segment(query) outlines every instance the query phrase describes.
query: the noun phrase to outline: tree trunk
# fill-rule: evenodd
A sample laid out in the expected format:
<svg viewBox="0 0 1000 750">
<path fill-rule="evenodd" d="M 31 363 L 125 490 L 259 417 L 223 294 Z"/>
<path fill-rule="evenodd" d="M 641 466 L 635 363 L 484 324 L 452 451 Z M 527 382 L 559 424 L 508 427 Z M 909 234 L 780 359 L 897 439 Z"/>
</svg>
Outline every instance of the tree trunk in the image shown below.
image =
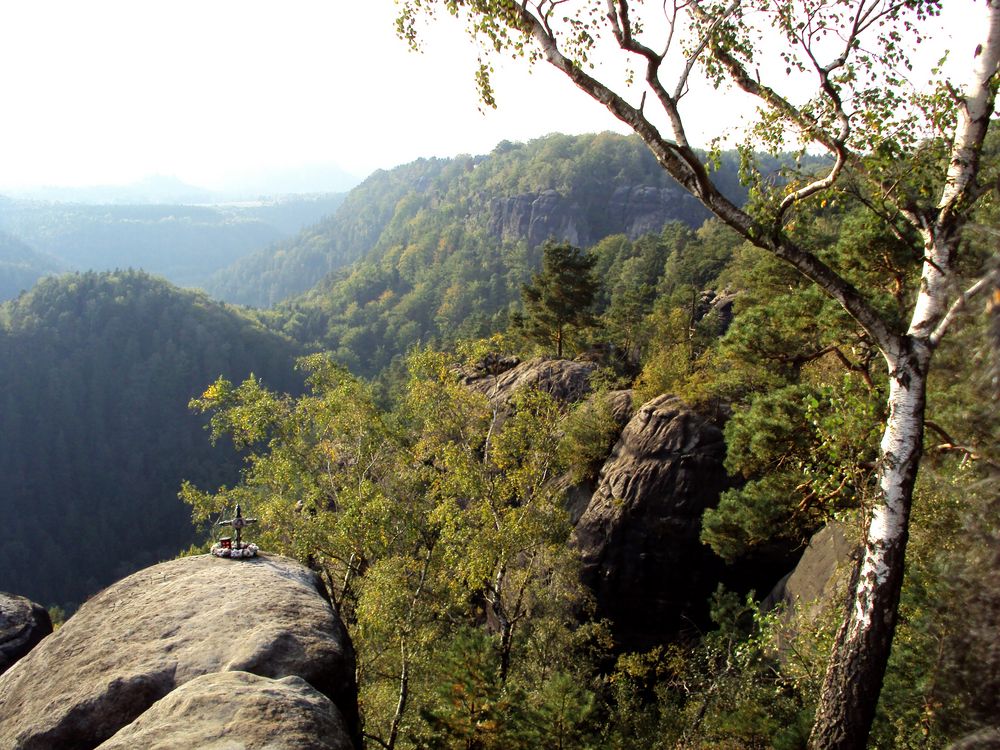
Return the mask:
<svg viewBox="0 0 1000 750">
<path fill-rule="evenodd" d="M 388 739 L 384 744 L 385 750 L 394 750 L 398 738 L 400 726 L 407 707 L 409 688 L 409 663 L 405 640 L 401 638 L 400 643 L 401 669 L 399 683 L 399 690 L 397 706 L 392 720 Z"/>
<path fill-rule="evenodd" d="M 872 725 L 895 630 L 903 573 L 912 495 L 922 450 L 927 370 L 931 349 L 922 341 L 907 337 L 902 340 L 903 350 L 898 357 L 887 357 L 890 363 L 889 415 L 881 444 L 879 493 L 868 522 L 864 555 L 854 576 L 847 614 L 839 631 L 825 678 L 809 746 L 817 750 L 843 750 L 864 748 Z"/>
</svg>

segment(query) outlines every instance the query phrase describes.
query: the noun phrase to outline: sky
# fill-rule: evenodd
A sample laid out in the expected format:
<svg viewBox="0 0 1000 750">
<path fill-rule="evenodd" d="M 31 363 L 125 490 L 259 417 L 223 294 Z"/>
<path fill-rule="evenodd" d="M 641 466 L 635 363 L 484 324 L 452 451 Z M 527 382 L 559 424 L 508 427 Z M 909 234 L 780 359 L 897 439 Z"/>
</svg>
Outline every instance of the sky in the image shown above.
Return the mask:
<svg viewBox="0 0 1000 750">
<path fill-rule="evenodd" d="M 230 190 L 259 179 L 261 174 L 334 166 L 360 179 L 377 168 L 388 168 L 422 157 L 488 152 L 501 140 L 523 141 L 552 132 L 579 133 L 625 129 L 610 115 L 548 66 L 505 65 L 497 75 L 499 110 L 482 112 L 472 78 L 478 54 L 457 24 L 446 18 L 429 30 L 423 54 L 412 53 L 395 35 L 393 0 L 8 0 L 0 8 L 0 190 L 50 186 L 123 185 L 153 175 L 170 176 L 199 187 Z M 701 142 L 732 125 L 747 108 L 731 97 L 723 109 L 698 105 L 700 90 L 692 93 L 693 138 Z M 941 23 L 967 32 L 970 0 L 945 0 L 953 16 Z"/>
</svg>

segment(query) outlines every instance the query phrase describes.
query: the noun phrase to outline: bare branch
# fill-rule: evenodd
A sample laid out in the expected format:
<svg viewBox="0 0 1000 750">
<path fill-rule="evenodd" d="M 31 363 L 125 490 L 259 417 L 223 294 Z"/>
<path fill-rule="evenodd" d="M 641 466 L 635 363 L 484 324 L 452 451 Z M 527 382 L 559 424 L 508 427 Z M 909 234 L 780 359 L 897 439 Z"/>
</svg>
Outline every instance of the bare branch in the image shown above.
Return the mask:
<svg viewBox="0 0 1000 750">
<path fill-rule="evenodd" d="M 633 35 L 628 0 L 608 0 L 609 12 L 608 17 L 612 24 L 613 33 L 621 49 L 642 56 L 646 61 L 645 80 L 659 101 L 670 121 L 673 134 L 678 143 L 683 146 L 689 146 L 683 123 L 676 106 L 676 99 L 668 93 L 659 78 L 659 71 L 664 59 L 664 55 L 641 43 Z M 639 108 L 641 114 L 645 98 Z"/>
<path fill-rule="evenodd" d="M 728 71 L 730 79 L 743 91 L 761 100 L 784 118 L 798 127 L 802 132 L 833 153 L 838 153 L 838 143 L 816 122 L 807 116 L 787 99 L 749 73 L 744 65 L 727 49 L 713 40 L 709 40 L 709 47 L 714 57 Z M 705 23 L 712 21 L 702 8 L 695 4 L 691 7 L 694 14 Z"/>
</svg>

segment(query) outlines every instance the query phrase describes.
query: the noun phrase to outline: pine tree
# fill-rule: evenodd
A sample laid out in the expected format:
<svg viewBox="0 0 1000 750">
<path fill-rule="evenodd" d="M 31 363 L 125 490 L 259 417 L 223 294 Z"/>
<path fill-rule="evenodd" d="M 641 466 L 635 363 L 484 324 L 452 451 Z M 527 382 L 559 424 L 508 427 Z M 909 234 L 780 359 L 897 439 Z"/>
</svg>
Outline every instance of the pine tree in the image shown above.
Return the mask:
<svg viewBox="0 0 1000 750">
<path fill-rule="evenodd" d="M 593 270 L 597 258 L 566 243 L 557 244 L 550 241 L 543 246 L 542 270 L 532 277 L 532 282 L 521 287 L 525 313 L 521 323 L 529 337 L 543 343 L 554 342 L 556 346 L 556 357 L 562 357 L 568 327 L 579 329 L 594 325 L 596 321 L 591 309 L 599 288 L 599 281 L 594 277 Z"/>
</svg>

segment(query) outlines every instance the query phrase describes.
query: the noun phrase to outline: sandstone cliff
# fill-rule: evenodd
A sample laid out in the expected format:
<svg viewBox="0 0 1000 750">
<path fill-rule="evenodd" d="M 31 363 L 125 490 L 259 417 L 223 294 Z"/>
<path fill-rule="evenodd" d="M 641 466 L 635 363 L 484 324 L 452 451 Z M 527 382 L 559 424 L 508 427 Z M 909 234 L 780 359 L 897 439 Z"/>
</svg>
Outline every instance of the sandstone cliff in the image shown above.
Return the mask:
<svg viewBox="0 0 1000 750">
<path fill-rule="evenodd" d="M 48 612 L 41 606 L 23 597 L 0 592 L 0 675 L 26 654 L 46 636 L 52 632 L 53 628 Z"/>
<path fill-rule="evenodd" d="M 611 618 L 619 644 L 629 649 L 643 649 L 670 639 L 688 624 L 704 622 L 706 601 L 722 576 L 722 562 L 699 540 L 702 512 L 716 503 L 729 482 L 723 466 L 725 447 L 721 430 L 690 410 L 677 398 L 665 394 L 643 405 L 627 424 L 600 474 L 596 489 L 577 524 L 574 536 L 582 555 L 584 580 L 595 594 L 599 616 Z"/>
</svg>

